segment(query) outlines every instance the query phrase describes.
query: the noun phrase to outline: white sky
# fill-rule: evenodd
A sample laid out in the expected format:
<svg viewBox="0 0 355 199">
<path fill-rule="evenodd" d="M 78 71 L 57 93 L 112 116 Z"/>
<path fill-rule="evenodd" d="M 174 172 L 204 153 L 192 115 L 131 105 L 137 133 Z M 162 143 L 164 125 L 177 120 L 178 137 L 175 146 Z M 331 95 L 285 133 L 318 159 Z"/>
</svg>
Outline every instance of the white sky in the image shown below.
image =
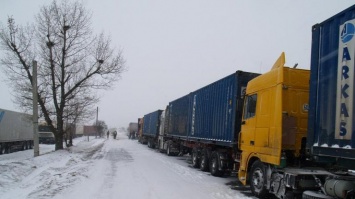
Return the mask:
<svg viewBox="0 0 355 199">
<path fill-rule="evenodd" d="M 87 8 L 93 11 L 93 26 L 97 32 L 103 31 L 111 35 L 113 44 L 119 49 L 123 49 L 123 54 L 127 62 L 128 71 L 123 74 L 121 79 L 112 90 L 102 92 L 101 101 L 98 105 L 99 109 L 99 119 L 104 121 L 111 127 L 127 127 L 129 122 L 136 122 L 137 118 L 159 109 L 164 109 L 169 102 L 239 70 L 261 73 L 268 71 L 281 53 L 285 51 L 287 64 L 292 67 L 296 62 L 300 68 L 310 69 L 311 28 L 313 24 L 319 23 L 354 4 L 354 0 L 255 0 L 251 1 L 235 0 L 101 0 L 84 0 Z M 8 16 L 13 16 L 19 25 L 32 22 L 41 5 L 50 2 L 47 0 L 2 0 L 0 4 L 0 22 L 5 23 Z M 3 82 L 5 75 L 0 73 L 0 108 L 18 111 L 19 109 L 12 103 L 10 91 Z"/>
</svg>

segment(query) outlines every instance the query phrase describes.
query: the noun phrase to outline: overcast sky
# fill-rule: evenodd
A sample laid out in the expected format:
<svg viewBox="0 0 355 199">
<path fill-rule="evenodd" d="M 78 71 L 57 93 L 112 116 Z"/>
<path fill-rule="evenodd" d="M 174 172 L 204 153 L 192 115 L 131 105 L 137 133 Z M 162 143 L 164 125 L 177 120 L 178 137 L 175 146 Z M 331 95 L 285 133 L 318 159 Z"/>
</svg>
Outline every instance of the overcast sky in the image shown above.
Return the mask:
<svg viewBox="0 0 355 199">
<path fill-rule="evenodd" d="M 111 36 L 113 44 L 118 49 L 122 49 L 128 71 L 123 74 L 121 79 L 112 90 L 102 92 L 99 106 L 99 119 L 104 121 L 111 127 L 127 127 L 129 122 L 137 122 L 137 118 L 159 109 L 164 109 L 169 102 L 233 73 L 238 70 L 261 73 L 268 71 L 281 53 L 285 52 L 288 67 L 298 63 L 299 68 L 309 69 L 310 62 L 311 32 L 312 25 L 319 23 L 354 4 L 354 0 L 219 0 L 83 0 L 84 4 L 93 12 L 93 27 L 98 33 L 102 31 Z M 8 16 L 13 16 L 18 24 L 32 23 L 41 5 L 51 3 L 47 0 L 1 0 L 0 7 L 0 22 L 4 24 Z M 17 111 L 21 110 L 11 100 L 11 92 L 3 81 L 7 77 L 0 73 L 0 108 Z M 0 57 L 4 53 L 0 51 Z"/>
</svg>

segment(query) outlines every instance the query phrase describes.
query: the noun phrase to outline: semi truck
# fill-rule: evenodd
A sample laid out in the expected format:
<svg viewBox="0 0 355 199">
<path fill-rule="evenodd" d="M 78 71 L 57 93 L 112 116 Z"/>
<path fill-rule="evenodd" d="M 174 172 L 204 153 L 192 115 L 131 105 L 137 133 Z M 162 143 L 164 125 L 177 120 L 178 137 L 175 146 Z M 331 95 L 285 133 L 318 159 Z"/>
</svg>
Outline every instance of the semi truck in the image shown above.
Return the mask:
<svg viewBox="0 0 355 199">
<path fill-rule="evenodd" d="M 169 103 L 165 112 L 165 124 L 167 127 L 164 134 L 160 140 L 163 144 L 159 145 L 161 151 L 165 151 L 169 155 L 173 155 L 190 153 L 192 157 L 192 166 L 198 168 L 204 171 L 210 170 L 211 174 L 219 177 L 233 168 L 231 160 L 238 152 L 236 145 L 240 126 L 244 93 L 248 81 L 259 75 L 259 74 L 240 71 L 236 72 L 213 83 L 188 94 Z M 219 159 L 223 160 L 222 164 L 215 163 Z"/>
<path fill-rule="evenodd" d="M 159 136 L 159 150 L 165 151 L 168 155 L 190 153 L 193 166 L 205 171 L 210 171 L 213 176 L 220 176 L 236 169 L 239 181 L 245 185 L 249 185 L 252 192 L 256 197 L 263 198 L 273 195 L 278 198 L 313 198 L 340 198 L 355 199 L 355 126 L 354 85 L 355 77 L 355 5 L 312 27 L 312 37 L 310 70 L 300 69 L 286 66 L 285 53 L 281 54 L 269 71 L 261 75 L 240 71 L 196 91 L 190 93 L 169 103 L 161 120 L 164 125 Z"/>
<path fill-rule="evenodd" d="M 14 152 L 14 151 L 32 149 L 33 147 L 33 128 L 32 115 L 3 109 L 0 109 L 0 154 L 4 154 Z"/>
<path fill-rule="evenodd" d="M 355 41 L 355 5 L 318 24 L 314 25 L 312 29 L 311 63 L 310 71 L 284 67 L 285 59 L 284 53 L 268 73 L 262 75 L 250 81 L 247 85 L 242 124 L 238 146 L 242 151 L 238 176 L 240 181 L 244 184 L 249 184 L 254 195 L 264 197 L 271 193 L 280 198 L 292 198 L 302 193 L 303 198 L 355 198 L 355 176 L 353 172 L 355 168 L 355 134 L 353 129 L 354 119 L 354 93 Z"/>
<path fill-rule="evenodd" d="M 128 131 L 129 139 L 136 139 L 137 135 L 136 135 L 138 131 L 138 123 L 131 122 L 130 124 L 129 122 Z"/>
<path fill-rule="evenodd" d="M 45 125 L 39 125 L 38 127 L 39 143 L 42 144 L 55 144 L 55 138 L 53 132 L 51 131 L 49 126 Z"/>
<path fill-rule="evenodd" d="M 140 118 L 138 118 L 138 129 L 137 138 L 138 142 L 142 143 L 143 137 L 143 129 L 144 117 Z"/>
<path fill-rule="evenodd" d="M 159 133 L 160 121 L 160 117 L 162 113 L 162 110 L 158 110 L 145 115 L 144 114 L 143 120 L 144 120 L 142 128 L 141 143 L 146 144 L 147 144 L 149 148 L 155 148 L 157 145 Z"/>
<path fill-rule="evenodd" d="M 77 124 L 75 128 L 75 137 L 80 137 L 84 136 L 84 125 L 80 124 Z"/>
</svg>

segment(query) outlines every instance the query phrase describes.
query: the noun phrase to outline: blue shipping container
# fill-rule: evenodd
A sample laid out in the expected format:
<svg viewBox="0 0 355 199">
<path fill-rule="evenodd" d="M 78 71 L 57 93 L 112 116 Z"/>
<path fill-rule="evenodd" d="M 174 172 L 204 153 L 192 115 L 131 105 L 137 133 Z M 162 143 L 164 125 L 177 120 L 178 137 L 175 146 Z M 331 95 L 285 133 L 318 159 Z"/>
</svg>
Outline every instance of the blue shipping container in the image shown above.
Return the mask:
<svg viewBox="0 0 355 199">
<path fill-rule="evenodd" d="M 248 82 L 260 74 L 238 71 L 237 72 L 215 82 L 191 93 L 190 92 L 192 106 L 191 107 L 191 123 L 189 124 L 191 127 L 188 133 L 188 140 L 215 144 L 223 146 L 232 146 L 237 143 L 238 135 L 240 131 L 242 110 L 245 91 Z"/>
<path fill-rule="evenodd" d="M 162 111 L 163 110 L 158 110 L 151 113 L 144 115 L 143 130 L 142 134 L 145 136 L 154 137 L 158 136 L 159 132 L 160 118 Z"/>
<path fill-rule="evenodd" d="M 355 158 L 355 119 L 354 115 L 355 111 L 354 101 L 355 87 L 354 83 L 355 75 L 355 6 L 353 6 L 321 23 L 313 26 L 312 35 L 311 68 L 309 117 L 308 126 L 307 147 L 313 155 L 324 157 L 332 157 Z"/>
<path fill-rule="evenodd" d="M 191 127 L 191 114 L 192 110 L 191 108 L 192 106 L 191 95 L 187 95 L 169 103 L 166 119 L 168 121 L 168 125 L 166 134 L 168 137 L 172 137 L 179 138 L 185 140 L 187 139 L 188 132 Z"/>
</svg>

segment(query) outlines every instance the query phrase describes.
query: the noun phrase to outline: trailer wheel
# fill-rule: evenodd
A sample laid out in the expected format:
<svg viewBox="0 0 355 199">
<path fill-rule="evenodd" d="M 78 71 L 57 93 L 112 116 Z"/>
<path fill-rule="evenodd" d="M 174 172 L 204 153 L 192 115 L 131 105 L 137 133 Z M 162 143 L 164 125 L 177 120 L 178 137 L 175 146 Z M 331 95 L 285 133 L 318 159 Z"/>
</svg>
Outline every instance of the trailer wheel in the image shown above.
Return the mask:
<svg viewBox="0 0 355 199">
<path fill-rule="evenodd" d="M 198 168 L 199 167 L 199 163 L 198 150 L 197 148 L 194 148 L 191 155 L 192 161 L 192 165 L 194 168 Z"/>
<path fill-rule="evenodd" d="M 223 171 L 219 170 L 220 166 L 219 159 L 219 153 L 215 151 L 215 152 L 212 153 L 210 161 L 210 173 L 214 176 L 221 177 L 223 175 Z"/>
<path fill-rule="evenodd" d="M 209 169 L 209 162 L 208 151 L 205 149 L 204 149 L 201 154 L 200 163 L 200 169 L 203 171 L 208 171 Z"/>
<path fill-rule="evenodd" d="M 172 154 L 170 150 L 170 144 L 168 144 L 167 148 L 167 152 L 166 152 L 168 156 L 172 156 Z"/>
<path fill-rule="evenodd" d="M 163 153 L 163 150 L 161 146 L 161 140 L 159 138 L 158 143 L 158 148 L 159 152 Z"/>
<path fill-rule="evenodd" d="M 255 196 L 259 198 L 263 198 L 267 196 L 268 195 L 268 191 L 266 188 L 267 179 L 266 178 L 266 172 L 265 165 L 261 162 L 258 160 L 254 162 L 251 168 L 250 177 L 250 187 L 252 192 Z"/>
<path fill-rule="evenodd" d="M 5 145 L 0 145 L 0 154 L 5 154 L 5 152 L 6 154 Z"/>
<path fill-rule="evenodd" d="M 3 144 L 5 145 L 2 145 L 2 150 L 1 148 L 2 154 L 6 154 L 10 153 L 10 148 L 7 144 Z"/>
</svg>

